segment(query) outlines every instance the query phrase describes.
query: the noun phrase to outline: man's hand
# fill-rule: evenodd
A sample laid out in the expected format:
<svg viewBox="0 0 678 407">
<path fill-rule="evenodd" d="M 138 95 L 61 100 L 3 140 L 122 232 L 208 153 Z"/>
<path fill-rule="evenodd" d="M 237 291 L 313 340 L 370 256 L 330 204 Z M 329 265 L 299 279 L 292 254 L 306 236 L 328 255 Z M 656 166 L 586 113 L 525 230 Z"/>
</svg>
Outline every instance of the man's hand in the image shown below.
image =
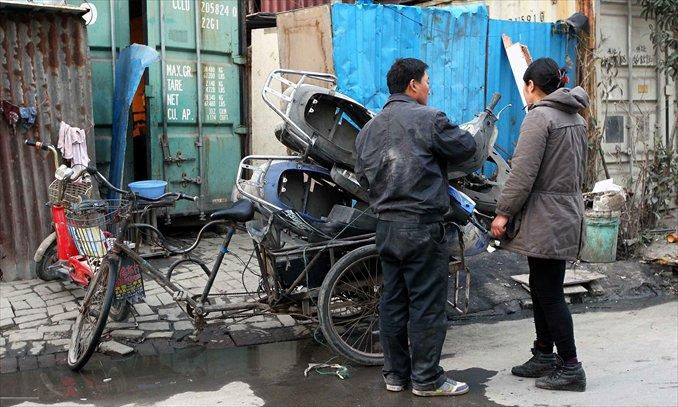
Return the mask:
<svg viewBox="0 0 678 407">
<path fill-rule="evenodd" d="M 509 217 L 502 215 L 497 215 L 492 223 L 491 228 L 491 233 L 495 238 L 499 238 L 503 236 L 506 232 L 506 226 L 509 220 Z"/>
</svg>

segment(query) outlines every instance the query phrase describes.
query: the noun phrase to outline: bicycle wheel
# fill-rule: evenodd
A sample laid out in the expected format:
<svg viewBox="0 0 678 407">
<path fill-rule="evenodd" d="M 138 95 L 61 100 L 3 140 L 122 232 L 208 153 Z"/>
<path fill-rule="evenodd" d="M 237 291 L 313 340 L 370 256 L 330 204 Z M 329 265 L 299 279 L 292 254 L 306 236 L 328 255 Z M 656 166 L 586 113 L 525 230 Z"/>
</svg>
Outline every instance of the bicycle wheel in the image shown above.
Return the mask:
<svg viewBox="0 0 678 407">
<path fill-rule="evenodd" d="M 123 299 L 124 300 L 119 300 L 115 299 L 112 303 L 109 314 L 110 319 L 116 322 L 120 322 L 124 321 L 128 318 L 130 311 L 130 305 L 128 301 Z"/>
<path fill-rule="evenodd" d="M 36 273 L 39 278 L 45 281 L 52 281 L 57 279 L 61 276 L 54 270 L 50 270 L 49 266 L 50 267 L 58 261 L 57 246 L 56 241 L 53 241 L 47 248 L 44 253 L 40 261 L 36 263 Z"/>
<path fill-rule="evenodd" d="M 334 351 L 350 360 L 363 365 L 383 365 L 383 353 L 379 337 L 379 320 L 378 309 L 382 283 L 381 266 L 376 246 L 372 244 L 353 250 L 341 258 L 330 270 L 322 283 L 318 299 L 319 303 L 318 311 L 321 329 L 330 346 Z"/>
<path fill-rule="evenodd" d="M 114 289 L 117 276 L 117 269 L 110 266 L 110 259 L 104 258 L 98 270 L 94 275 L 89 284 L 88 289 L 73 327 L 68 354 L 68 365 L 72 370 L 77 371 L 84 367 L 87 362 L 97 348 L 102 333 L 106 323 L 114 296 Z"/>
</svg>

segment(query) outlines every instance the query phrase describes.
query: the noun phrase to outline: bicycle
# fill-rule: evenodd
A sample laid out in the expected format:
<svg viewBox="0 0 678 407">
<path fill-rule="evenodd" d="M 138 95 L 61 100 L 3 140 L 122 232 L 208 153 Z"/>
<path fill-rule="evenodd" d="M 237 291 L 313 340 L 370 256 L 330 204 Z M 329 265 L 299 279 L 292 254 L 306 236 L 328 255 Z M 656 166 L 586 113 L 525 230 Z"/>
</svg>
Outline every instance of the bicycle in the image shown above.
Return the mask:
<svg viewBox="0 0 678 407">
<path fill-rule="evenodd" d="M 93 194 L 92 184 L 88 178 L 81 176 L 81 172 L 77 172 L 72 168 L 60 164 L 59 155 L 56 148 L 49 144 L 26 139 L 24 145 L 48 152 L 53 157 L 55 168 L 54 180 L 50 184 L 48 190 L 51 219 L 54 231 L 47 236 L 38 247 L 34 255 L 36 276 L 45 281 L 51 281 L 59 279 L 68 280 L 83 287 L 87 287 L 94 274 L 98 264 L 95 257 L 88 257 L 75 243 L 67 230 L 66 212 L 72 205 L 76 205 L 87 199 L 91 199 Z M 129 308 L 127 302 L 114 301 L 110 315 L 113 320 L 120 321 L 126 319 L 129 313 Z"/>
</svg>

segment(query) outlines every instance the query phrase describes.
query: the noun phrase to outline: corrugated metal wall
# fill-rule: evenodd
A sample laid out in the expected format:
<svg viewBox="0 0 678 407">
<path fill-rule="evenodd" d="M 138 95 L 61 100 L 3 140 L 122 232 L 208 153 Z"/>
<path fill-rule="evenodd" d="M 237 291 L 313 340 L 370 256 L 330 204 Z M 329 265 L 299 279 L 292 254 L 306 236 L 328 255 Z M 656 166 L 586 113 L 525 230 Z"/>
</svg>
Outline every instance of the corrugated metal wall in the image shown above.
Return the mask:
<svg viewBox="0 0 678 407">
<path fill-rule="evenodd" d="M 455 122 L 467 121 L 484 108 L 494 92 L 499 92 L 503 95 L 499 106 L 514 105 L 505 111 L 498 125 L 499 131 L 498 145 L 507 157 L 512 154 L 519 135 L 519 129 L 525 114 L 522 109 L 522 102 L 501 39 L 502 34 L 508 34 L 513 41 L 527 45 L 534 58 L 549 56 L 563 66 L 569 66 L 570 86 L 576 82 L 576 39 L 554 31 L 554 24 L 489 19 L 486 6 L 481 5 L 428 8 L 397 6 L 334 4 L 332 10 L 333 54 L 335 71 L 338 78 L 338 89 L 374 111 L 380 111 L 389 96 L 385 76 L 395 58 L 416 57 L 428 63 L 431 82 L 430 105 L 442 110 Z"/>
<path fill-rule="evenodd" d="M 569 87 L 576 83 L 576 55 L 577 39 L 554 32 L 552 23 L 533 23 L 499 20 L 490 20 L 488 42 L 488 57 L 487 94 L 488 100 L 494 92 L 499 92 L 503 95 L 499 106 L 503 107 L 510 103 L 513 105 L 505 111 L 498 122 L 499 136 L 497 140 L 497 144 L 505 156 L 510 156 L 513 152 L 518 139 L 520 127 L 525 116 L 519 91 L 516 85 L 504 47 L 502 40 L 502 34 L 509 35 L 514 43 L 519 42 L 527 46 L 533 59 L 544 57 L 551 57 L 562 66 L 569 66 L 568 75 L 570 79 Z"/>
<path fill-rule="evenodd" d="M 32 138 L 56 144 L 60 120 L 87 130 L 90 158 L 94 160 L 92 128 L 91 78 L 86 31 L 83 20 L 79 15 L 61 12 L 23 11 L 2 8 L 0 12 L 0 97 L 18 105 L 37 107 L 38 114 L 34 127 L 26 132 L 12 130 L 0 116 L 0 269 L 5 280 L 29 277 L 33 254 L 42 239 L 51 232 L 49 210 L 44 204 L 47 200 L 47 187 L 52 179 L 54 170 L 52 160 L 44 153 L 23 147 L 24 138 Z"/>
<path fill-rule="evenodd" d="M 431 92 L 429 104 L 446 112 L 451 119 L 458 122 L 468 120 L 484 107 L 485 51 L 488 22 L 487 8 L 483 6 L 462 6 L 446 8 L 426 8 L 369 4 L 334 4 L 332 10 L 333 52 L 335 71 L 338 78 L 338 89 L 373 110 L 381 110 L 389 95 L 385 77 L 390 67 L 396 58 L 412 57 L 421 59 L 429 64 L 428 70 L 431 82 Z"/>
</svg>

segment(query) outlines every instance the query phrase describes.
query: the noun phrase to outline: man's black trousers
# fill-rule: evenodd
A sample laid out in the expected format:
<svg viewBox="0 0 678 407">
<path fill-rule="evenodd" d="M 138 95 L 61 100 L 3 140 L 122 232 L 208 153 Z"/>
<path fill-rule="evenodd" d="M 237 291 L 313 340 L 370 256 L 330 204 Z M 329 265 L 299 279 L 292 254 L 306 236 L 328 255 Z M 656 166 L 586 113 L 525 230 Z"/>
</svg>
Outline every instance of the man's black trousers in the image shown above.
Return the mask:
<svg viewBox="0 0 678 407">
<path fill-rule="evenodd" d="M 413 388 L 421 390 L 432 390 L 441 386 L 446 379 L 443 369 L 438 365 L 447 328 L 445 311 L 448 286 L 449 249 L 447 245 L 443 223 L 420 224 L 379 220 L 377 228 L 376 242 L 383 270 L 383 291 L 380 302 L 380 336 L 385 358 L 383 374 L 391 384 L 405 384 L 411 380 Z"/>
</svg>

